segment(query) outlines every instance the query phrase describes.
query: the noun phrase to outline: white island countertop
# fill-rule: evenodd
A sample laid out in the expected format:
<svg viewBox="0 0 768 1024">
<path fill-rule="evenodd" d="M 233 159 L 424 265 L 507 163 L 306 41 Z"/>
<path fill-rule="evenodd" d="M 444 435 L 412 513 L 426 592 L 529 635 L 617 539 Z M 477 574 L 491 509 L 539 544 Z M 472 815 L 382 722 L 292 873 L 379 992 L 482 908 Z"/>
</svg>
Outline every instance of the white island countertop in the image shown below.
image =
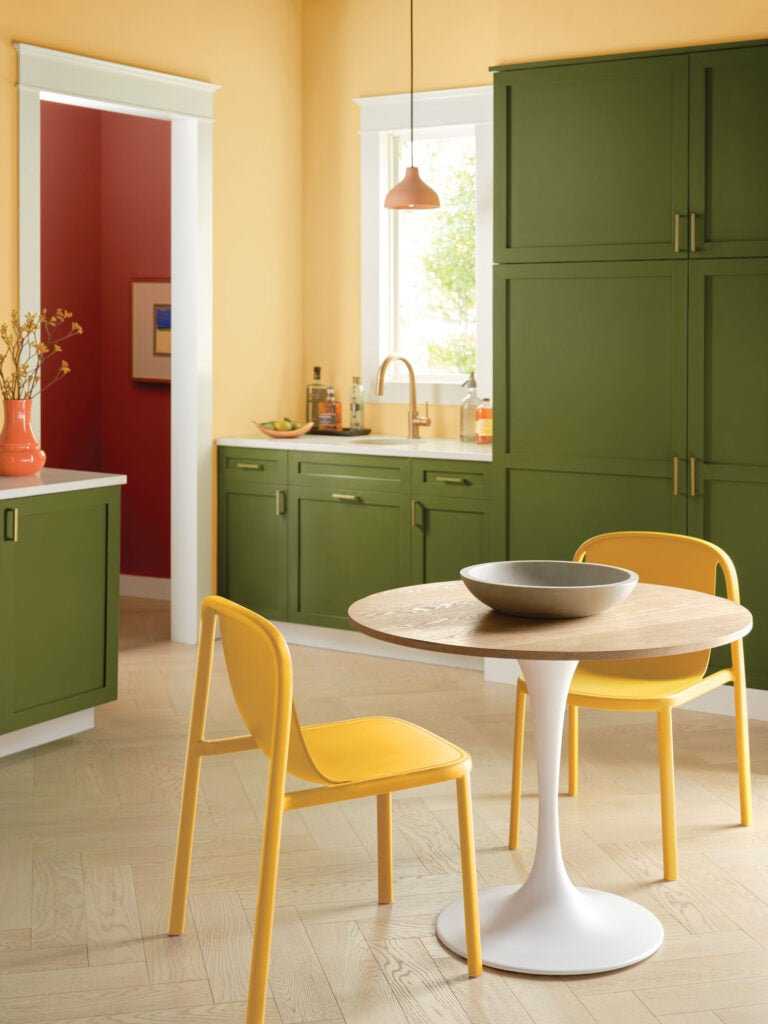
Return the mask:
<svg viewBox="0 0 768 1024">
<path fill-rule="evenodd" d="M 127 483 L 126 475 L 51 468 L 43 468 L 38 474 L 27 476 L 0 476 L 0 501 L 54 493 L 122 485 Z"/>
<path fill-rule="evenodd" d="M 317 434 L 307 434 L 296 438 L 270 438 L 264 435 L 248 437 L 228 437 L 216 439 L 219 446 L 280 449 L 296 451 L 362 455 L 460 460 L 483 462 L 492 462 L 492 445 L 465 443 L 457 439 L 424 437 L 417 439 L 387 435 L 372 434 L 355 437 L 330 437 Z"/>
</svg>

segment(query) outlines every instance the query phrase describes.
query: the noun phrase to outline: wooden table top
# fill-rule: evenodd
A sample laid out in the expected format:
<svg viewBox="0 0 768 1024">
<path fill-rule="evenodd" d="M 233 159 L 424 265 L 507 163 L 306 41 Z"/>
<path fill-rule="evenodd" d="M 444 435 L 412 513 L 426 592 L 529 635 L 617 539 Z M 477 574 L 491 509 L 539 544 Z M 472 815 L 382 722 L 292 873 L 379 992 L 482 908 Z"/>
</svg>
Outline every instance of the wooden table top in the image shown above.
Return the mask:
<svg viewBox="0 0 768 1024">
<path fill-rule="evenodd" d="M 639 583 L 626 600 L 610 610 L 586 618 L 550 620 L 517 618 L 494 612 L 475 599 L 460 580 L 407 587 L 374 594 L 355 602 L 349 609 L 349 621 L 364 634 L 404 646 L 485 657 L 560 660 L 628 659 L 687 653 L 727 644 L 745 635 L 752 627 L 752 615 L 746 608 L 725 599 L 690 590 Z"/>
</svg>

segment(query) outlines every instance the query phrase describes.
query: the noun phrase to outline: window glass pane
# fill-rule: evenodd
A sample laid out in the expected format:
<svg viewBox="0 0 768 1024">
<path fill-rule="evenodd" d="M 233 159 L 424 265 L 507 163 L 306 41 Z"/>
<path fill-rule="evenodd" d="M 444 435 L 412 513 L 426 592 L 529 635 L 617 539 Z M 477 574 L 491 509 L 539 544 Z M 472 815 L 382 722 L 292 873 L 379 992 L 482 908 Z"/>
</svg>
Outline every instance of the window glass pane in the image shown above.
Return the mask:
<svg viewBox="0 0 768 1024">
<path fill-rule="evenodd" d="M 473 134 L 417 140 L 415 157 L 421 176 L 438 194 L 442 206 L 434 211 L 393 211 L 392 317 L 393 336 L 390 349 L 407 357 L 420 377 L 448 378 L 459 375 L 465 376 L 476 367 L 476 204 L 475 139 Z M 410 148 L 398 139 L 398 164 L 395 181 L 401 179 L 410 161 Z"/>
</svg>

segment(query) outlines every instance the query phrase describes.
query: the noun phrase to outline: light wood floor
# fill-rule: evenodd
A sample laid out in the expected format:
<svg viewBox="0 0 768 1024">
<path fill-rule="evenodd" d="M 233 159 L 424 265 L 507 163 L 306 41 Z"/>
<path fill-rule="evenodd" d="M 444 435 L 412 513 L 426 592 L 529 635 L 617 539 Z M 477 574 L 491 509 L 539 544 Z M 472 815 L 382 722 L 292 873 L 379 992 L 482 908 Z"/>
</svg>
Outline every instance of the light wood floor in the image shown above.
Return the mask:
<svg viewBox="0 0 768 1024">
<path fill-rule="evenodd" d="M 395 798 L 395 905 L 376 906 L 374 801 L 361 801 L 288 813 L 285 820 L 267 1020 L 273 1024 L 653 1024 L 766 1024 L 768 1014 L 768 722 L 752 727 L 756 826 L 739 828 L 732 721 L 682 710 L 675 714 L 681 880 L 662 883 L 654 723 L 643 716 L 583 712 L 581 794 L 560 800 L 565 856 L 573 880 L 635 898 L 662 919 L 667 939 L 658 953 L 640 965 L 607 974 L 563 980 L 489 971 L 469 982 L 462 962 L 442 948 L 432 932 L 436 913 L 460 893 L 453 785 L 414 791 Z M 97 710 L 94 731 L 0 760 L 0 1023 L 21 1024 L 66 1021 L 93 1024 L 242 1024 L 266 764 L 258 751 L 208 760 L 204 768 L 186 936 L 169 939 L 165 928 L 194 650 L 167 642 L 168 618 L 163 605 L 133 600 L 123 606 L 119 702 Z M 451 738 L 471 751 L 480 886 L 520 881 L 529 866 L 535 838 L 533 743 L 528 744 L 521 850 L 506 850 L 513 687 L 485 683 L 472 671 L 298 648 L 294 648 L 297 700 L 304 722 L 382 712 L 407 717 Z M 222 735 L 241 728 L 223 676 L 217 673 L 208 734 Z"/>
</svg>

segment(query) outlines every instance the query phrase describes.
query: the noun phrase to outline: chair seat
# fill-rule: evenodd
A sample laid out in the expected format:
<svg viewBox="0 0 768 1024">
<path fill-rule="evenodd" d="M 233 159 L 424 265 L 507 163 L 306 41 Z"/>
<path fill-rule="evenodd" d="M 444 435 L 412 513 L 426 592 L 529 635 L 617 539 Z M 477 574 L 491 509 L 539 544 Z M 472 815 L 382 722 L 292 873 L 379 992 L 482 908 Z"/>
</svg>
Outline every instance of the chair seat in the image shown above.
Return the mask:
<svg viewBox="0 0 768 1024">
<path fill-rule="evenodd" d="M 630 703 L 652 710 L 662 705 L 675 706 L 688 701 L 721 685 L 732 677 L 731 672 L 723 671 L 703 678 L 698 674 L 662 679 L 654 678 L 653 672 L 643 673 L 644 661 L 654 661 L 658 659 L 644 659 L 631 662 L 582 662 L 576 670 L 569 692 L 569 701 L 586 705 L 592 701 L 596 701 L 596 706 L 607 708 L 614 703 L 630 711 Z"/>
<path fill-rule="evenodd" d="M 397 775 L 412 775 L 433 769 L 439 771 L 442 778 L 452 778 L 461 773 L 470 762 L 469 755 L 459 747 L 412 723 L 390 717 L 368 717 L 303 727 L 302 732 L 306 745 L 317 767 L 327 777 L 337 783 L 371 780 Z"/>
</svg>

